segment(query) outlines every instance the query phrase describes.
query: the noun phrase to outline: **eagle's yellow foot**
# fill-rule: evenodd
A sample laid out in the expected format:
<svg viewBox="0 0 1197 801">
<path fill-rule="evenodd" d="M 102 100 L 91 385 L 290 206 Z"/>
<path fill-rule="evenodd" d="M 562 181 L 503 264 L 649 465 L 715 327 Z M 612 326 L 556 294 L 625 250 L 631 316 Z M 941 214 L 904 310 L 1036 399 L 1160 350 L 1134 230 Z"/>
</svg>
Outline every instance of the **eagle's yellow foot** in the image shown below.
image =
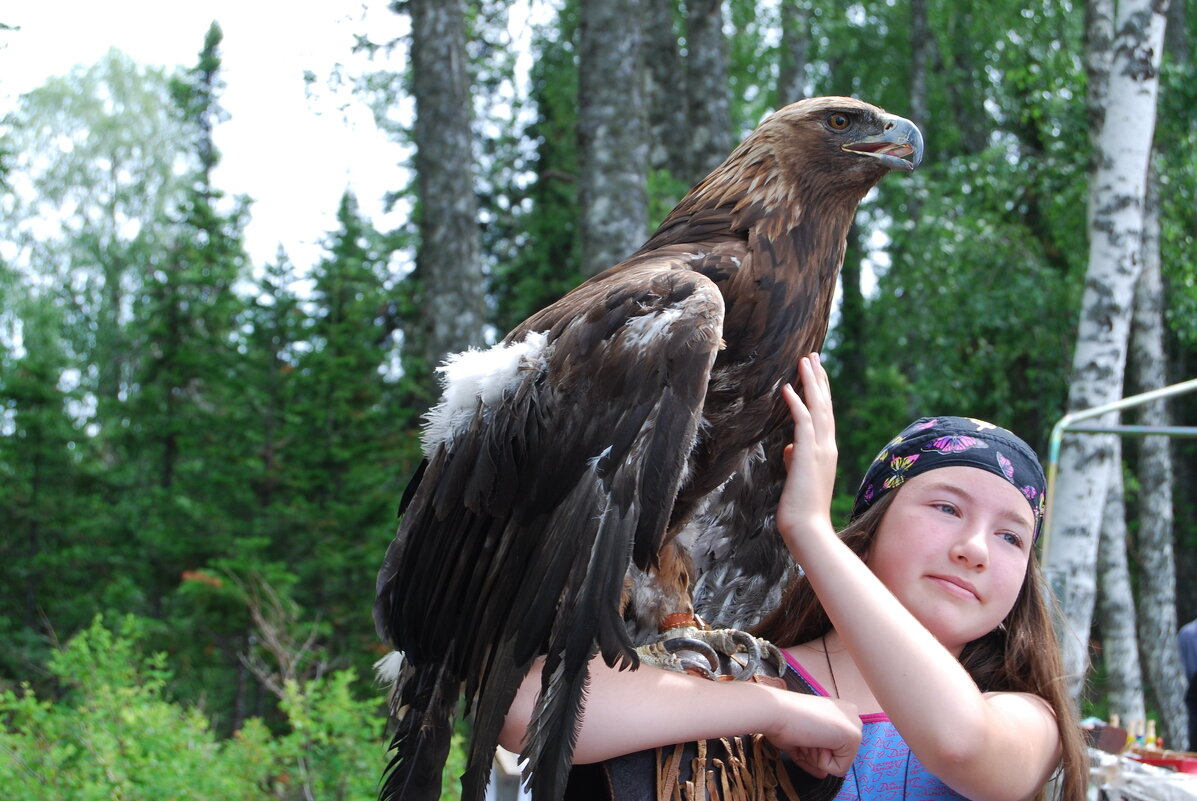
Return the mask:
<svg viewBox="0 0 1197 801">
<path fill-rule="evenodd" d="M 781 651 L 773 644 L 736 629 L 706 629 L 691 625 L 669 629 L 658 640 L 637 649 L 642 660 L 657 667 L 691 673 L 713 680 L 749 680 L 756 676 L 781 677 L 786 669 L 786 661 Z"/>
</svg>

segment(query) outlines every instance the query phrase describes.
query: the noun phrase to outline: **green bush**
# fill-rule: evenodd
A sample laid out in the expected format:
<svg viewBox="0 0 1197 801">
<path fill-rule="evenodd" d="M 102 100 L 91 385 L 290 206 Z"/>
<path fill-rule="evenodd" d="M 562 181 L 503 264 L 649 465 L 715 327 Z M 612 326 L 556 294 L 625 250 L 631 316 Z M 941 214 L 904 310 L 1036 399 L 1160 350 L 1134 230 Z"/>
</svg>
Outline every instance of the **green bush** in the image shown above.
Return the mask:
<svg viewBox="0 0 1197 801">
<path fill-rule="evenodd" d="M 165 654 L 142 655 L 138 648 L 144 622 L 126 617 L 112 631 L 98 618 L 51 658 L 47 667 L 63 689 L 58 701 L 38 699 L 28 684 L 0 693 L 0 784 L 8 801 L 45 801 L 52 798 L 79 801 L 171 801 L 175 799 L 349 799 L 371 801 L 376 797 L 381 767 L 386 764 L 381 717 L 375 701 L 355 699 L 353 671 L 340 671 L 312 681 L 288 684 L 281 704 L 289 729 L 277 736 L 253 718 L 229 740 L 216 736 L 202 710 L 169 700 L 162 692 L 169 678 Z"/>
</svg>

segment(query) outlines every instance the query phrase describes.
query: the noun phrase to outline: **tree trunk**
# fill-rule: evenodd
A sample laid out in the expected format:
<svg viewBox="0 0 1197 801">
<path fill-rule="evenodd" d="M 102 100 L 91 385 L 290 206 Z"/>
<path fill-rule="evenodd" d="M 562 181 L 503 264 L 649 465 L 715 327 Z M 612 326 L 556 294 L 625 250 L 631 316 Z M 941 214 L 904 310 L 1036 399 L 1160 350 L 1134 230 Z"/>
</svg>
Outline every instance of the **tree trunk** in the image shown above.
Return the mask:
<svg viewBox="0 0 1197 801">
<path fill-rule="evenodd" d="M 647 3 L 644 10 L 644 71 L 647 84 L 645 95 L 649 129 L 649 165 L 652 170 L 667 169 L 675 178 L 684 179 L 687 175 L 688 150 L 687 109 L 686 93 L 678 90 L 686 85 L 684 67 L 679 50 L 674 18 L 675 3 L 671 0 L 655 0 Z"/>
<path fill-rule="evenodd" d="M 1124 0 L 1120 5 L 1108 90 L 1108 104 L 1101 131 L 1099 165 L 1093 177 L 1089 260 L 1069 390 L 1068 409 L 1076 411 L 1115 401 L 1121 397 L 1135 281 L 1138 275 L 1148 163 L 1154 129 L 1159 65 L 1165 24 L 1166 0 Z M 1061 634 L 1066 668 L 1074 696 L 1079 695 L 1088 666 L 1088 640 L 1094 605 L 1098 534 L 1113 458 L 1111 435 L 1065 437 L 1061 450 L 1053 516 L 1055 523 L 1046 555 L 1050 581 L 1059 598 L 1066 628 Z"/>
<path fill-rule="evenodd" d="M 910 35 L 911 55 L 910 105 L 909 112 L 912 121 L 925 131 L 929 129 L 929 107 L 927 83 L 928 68 L 934 40 L 929 28 L 926 0 L 911 0 L 911 31 Z M 921 206 L 920 187 L 923 181 L 921 175 L 913 182 L 907 184 L 906 212 L 911 225 L 916 226 L 921 215 Z"/>
<path fill-rule="evenodd" d="M 778 105 L 783 106 L 797 101 L 806 97 L 806 73 L 810 44 L 810 0 L 783 0 L 780 9 L 782 36 L 779 61 L 778 98 Z"/>
<path fill-rule="evenodd" d="M 929 44 L 933 49 L 931 55 L 935 71 L 946 77 L 944 88 L 950 101 L 949 107 L 955 111 L 954 125 L 960 130 L 962 155 L 975 155 L 981 153 L 988 145 L 993 122 L 983 103 L 987 93 L 977 77 L 983 74 L 972 57 L 979 50 L 970 30 L 972 13 L 981 13 L 979 9 L 975 12 L 962 11 L 946 18 L 947 34 L 941 41 L 932 39 Z M 942 160 L 950 154 L 938 154 Z"/>
<path fill-rule="evenodd" d="M 1145 580 L 1141 582 L 1139 605 L 1139 641 L 1160 720 L 1162 735 L 1167 743 L 1184 743 L 1188 736 L 1187 710 L 1184 701 L 1184 674 L 1177 649 L 1176 570 L 1173 555 L 1173 476 L 1169 437 L 1151 436 L 1142 439 L 1139 455 L 1138 474 L 1140 489 L 1138 552 Z M 1141 272 L 1136 287 L 1130 349 L 1133 381 L 1142 392 L 1167 386 L 1163 289 L 1160 270 L 1160 230 L 1158 181 L 1152 172 L 1145 211 Z M 1162 399 L 1141 407 L 1140 424 L 1152 426 L 1169 426 L 1169 414 Z"/>
<path fill-rule="evenodd" d="M 927 89 L 927 75 L 930 49 L 933 39 L 929 29 L 926 0 L 911 0 L 911 30 L 910 34 L 911 52 L 910 113 L 912 121 L 924 130 L 928 130 L 929 117 Z"/>
<path fill-rule="evenodd" d="M 1146 718 L 1135 619 L 1135 605 L 1128 567 L 1126 514 L 1121 466 L 1120 443 L 1115 442 L 1114 465 L 1103 514 L 1098 565 L 1100 589 L 1098 597 L 1098 622 L 1101 632 L 1101 652 L 1106 672 L 1106 691 L 1110 713 L 1118 715 L 1122 721 L 1140 720 Z"/>
<path fill-rule="evenodd" d="M 472 102 L 464 26 L 464 0 L 413 0 L 409 3 L 412 22 L 412 77 L 416 111 L 414 130 L 419 206 L 420 240 L 416 266 L 423 283 L 424 347 L 429 363 L 437 363 L 445 355 L 482 342 L 486 310 L 475 192 L 471 120 Z"/>
<path fill-rule="evenodd" d="M 1089 168 L 1091 174 L 1096 174 L 1100 149 L 1100 137 L 1106 109 L 1110 62 L 1113 54 L 1114 22 L 1114 0 L 1088 0 L 1085 9 L 1085 68 L 1087 79 L 1086 111 L 1091 152 Z M 1094 198 L 1094 193 L 1089 194 L 1090 207 Z M 1091 222 L 1093 209 L 1089 208 L 1089 218 Z"/>
<path fill-rule="evenodd" d="M 689 132 L 691 148 L 689 183 L 696 183 L 724 160 L 733 146 L 726 45 L 723 27 L 722 0 L 685 0 L 687 53 L 686 61 Z"/>
<path fill-rule="evenodd" d="M 646 182 L 648 154 L 641 60 L 642 0 L 581 0 L 579 30 L 579 92 L 578 137 L 579 141 L 582 265 L 585 275 L 593 275 L 616 263 L 635 251 L 647 237 L 647 201 Z"/>
<path fill-rule="evenodd" d="M 838 391 L 843 398 L 862 398 L 868 390 L 867 378 L 870 364 L 870 351 L 867 331 L 869 316 L 862 285 L 862 265 L 864 254 L 861 226 L 855 220 L 849 228 L 846 251 L 840 274 L 841 295 L 838 320 L 835 326 L 836 343 L 835 355 L 840 364 Z M 865 408 L 863 404 L 850 403 L 842 413 L 852 426 L 861 423 L 857 416 Z"/>
<path fill-rule="evenodd" d="M 42 534 L 42 510 L 46 505 L 43 496 L 42 463 L 46 445 L 40 426 L 25 434 L 31 466 L 28 495 L 27 539 L 25 582 L 24 625 L 27 630 L 34 631 L 38 629 L 39 598 L 42 580 L 43 539 Z"/>
</svg>

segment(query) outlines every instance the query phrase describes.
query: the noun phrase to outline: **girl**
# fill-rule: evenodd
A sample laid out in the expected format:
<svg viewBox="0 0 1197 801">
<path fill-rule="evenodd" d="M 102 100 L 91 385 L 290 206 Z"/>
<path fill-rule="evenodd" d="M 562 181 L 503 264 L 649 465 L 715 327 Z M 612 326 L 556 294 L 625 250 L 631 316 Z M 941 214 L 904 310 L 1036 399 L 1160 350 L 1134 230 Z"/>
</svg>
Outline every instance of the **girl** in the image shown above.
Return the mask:
<svg viewBox="0 0 1197 801">
<path fill-rule="evenodd" d="M 837 454 L 828 378 L 815 353 L 798 364 L 806 403 L 788 385 L 782 390 L 795 424 L 794 444 L 785 449 L 788 477 L 777 512 L 777 526 L 802 573 L 756 633 L 786 647 L 787 659 L 820 695 L 804 695 L 746 682 L 714 683 L 696 677 L 649 668 L 619 673 L 596 658 L 574 758 L 580 764 L 665 744 L 757 730 L 811 774 L 845 776 L 838 798 L 1018 800 L 1040 796 L 1052 773 L 1060 773 L 1062 796 L 1070 801 L 1084 798 L 1087 770 L 1072 707 L 1063 689 L 1059 657 L 1032 548 L 1042 522 L 1044 478 L 1033 451 L 1009 431 L 966 418 L 924 418 L 908 427 L 878 455 L 861 485 L 848 529 L 838 538 L 830 521 L 830 506 Z M 540 683 L 535 668 L 520 690 L 504 729 L 503 745 L 517 751 Z"/>
</svg>

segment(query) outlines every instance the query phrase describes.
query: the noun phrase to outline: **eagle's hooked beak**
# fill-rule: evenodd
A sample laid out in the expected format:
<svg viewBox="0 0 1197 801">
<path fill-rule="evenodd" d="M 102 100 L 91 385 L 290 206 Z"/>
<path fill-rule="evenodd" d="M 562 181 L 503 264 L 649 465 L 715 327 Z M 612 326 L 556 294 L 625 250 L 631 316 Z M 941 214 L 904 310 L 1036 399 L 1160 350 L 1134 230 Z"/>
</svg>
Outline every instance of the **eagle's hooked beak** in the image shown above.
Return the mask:
<svg viewBox="0 0 1197 801">
<path fill-rule="evenodd" d="M 923 140 L 921 132 L 915 124 L 904 118 L 890 115 L 883 118 L 884 124 L 884 132 L 841 146 L 844 151 L 877 158 L 888 168 L 901 171 L 912 171 L 921 163 L 923 156 Z"/>
</svg>

